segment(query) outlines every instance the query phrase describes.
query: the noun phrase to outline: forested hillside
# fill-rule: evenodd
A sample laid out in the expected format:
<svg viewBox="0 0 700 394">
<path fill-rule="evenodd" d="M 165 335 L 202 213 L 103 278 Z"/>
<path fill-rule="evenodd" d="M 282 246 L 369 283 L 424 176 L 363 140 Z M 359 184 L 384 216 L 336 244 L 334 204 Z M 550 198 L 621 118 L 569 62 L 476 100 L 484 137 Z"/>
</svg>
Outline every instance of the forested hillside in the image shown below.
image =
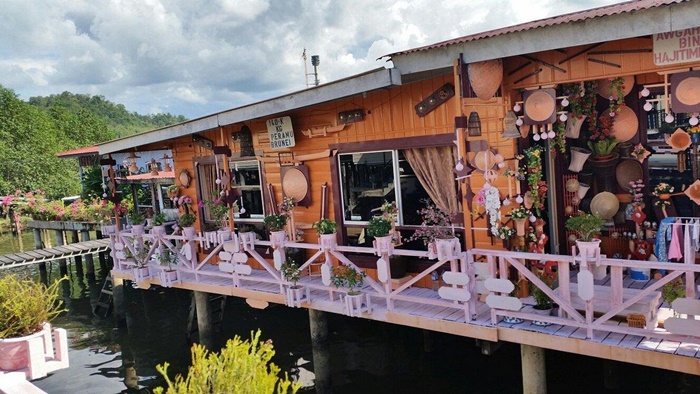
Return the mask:
<svg viewBox="0 0 700 394">
<path fill-rule="evenodd" d="M 115 104 L 100 96 L 79 95 L 67 92 L 47 97 L 34 97 L 27 102 L 22 100 L 11 90 L 0 85 L 0 196 L 12 193 L 16 190 L 27 191 L 41 189 L 50 197 L 56 198 L 80 193 L 77 164 L 75 159 L 57 159 L 56 153 L 72 149 L 88 146 L 116 138 L 184 121 L 184 117 L 167 114 L 143 115 L 128 112 L 122 104 Z"/>
</svg>

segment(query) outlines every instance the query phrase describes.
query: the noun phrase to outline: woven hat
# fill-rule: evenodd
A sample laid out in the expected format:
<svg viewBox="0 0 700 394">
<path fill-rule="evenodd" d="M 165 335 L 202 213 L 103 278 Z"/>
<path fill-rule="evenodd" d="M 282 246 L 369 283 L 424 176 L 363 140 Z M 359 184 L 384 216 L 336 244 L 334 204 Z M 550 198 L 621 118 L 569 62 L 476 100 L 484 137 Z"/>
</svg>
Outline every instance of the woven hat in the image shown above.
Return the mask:
<svg viewBox="0 0 700 394">
<path fill-rule="evenodd" d="M 524 105 L 524 122 L 528 124 L 546 124 L 553 123 L 556 115 L 556 106 L 555 93 L 553 89 L 542 89 L 538 90 L 525 92 Z"/>
<path fill-rule="evenodd" d="M 495 156 L 491 150 L 481 151 L 477 152 L 474 158 L 474 167 L 482 171 L 486 171 L 492 169 L 496 164 L 496 160 Z"/>
<path fill-rule="evenodd" d="M 597 91 L 599 95 L 607 99 L 612 95 L 614 98 L 618 92 L 611 92 L 610 90 L 612 82 L 612 79 L 602 79 L 597 81 Z M 624 96 L 627 96 L 632 90 L 634 86 L 635 82 L 634 76 L 625 76 L 623 86 Z"/>
<path fill-rule="evenodd" d="M 468 67 L 468 78 L 472 89 L 478 98 L 482 100 L 487 100 L 491 99 L 500 87 L 503 77 L 503 65 L 501 59 L 495 59 L 486 61 L 471 63 Z"/>
<path fill-rule="evenodd" d="M 679 128 L 669 137 L 668 137 L 666 141 L 668 145 L 670 145 L 672 149 L 679 152 L 684 151 L 692 144 L 691 137 L 687 132 L 680 128 Z"/>
<path fill-rule="evenodd" d="M 573 193 L 579 190 L 579 182 L 576 178 L 572 178 L 568 180 L 567 179 L 565 186 L 566 190 L 569 192 Z"/>
<path fill-rule="evenodd" d="M 700 180 L 697 180 L 687 188 L 684 192 L 685 196 L 686 195 L 693 201 L 697 204 L 700 205 Z"/>
<path fill-rule="evenodd" d="M 606 220 L 613 218 L 619 209 L 619 201 L 616 196 L 612 193 L 608 192 L 602 192 L 595 195 L 592 200 L 590 204 L 590 210 L 592 214 L 600 217 Z"/>
<path fill-rule="evenodd" d="M 290 168 L 285 173 L 283 177 L 282 184 L 283 191 L 285 195 L 292 198 L 297 202 L 303 201 L 309 192 L 309 183 L 307 178 L 303 172 L 297 168 Z"/>
<path fill-rule="evenodd" d="M 671 89 L 671 106 L 674 112 L 679 113 L 685 113 L 696 112 L 700 110 L 700 71 L 690 71 L 687 72 L 672 74 L 670 79 Z"/>
<path fill-rule="evenodd" d="M 636 115 L 632 109 L 626 106 L 620 106 L 619 111 L 614 117 L 614 122 L 611 134 L 621 142 L 625 142 L 630 140 L 637 134 L 639 123 Z M 607 113 L 602 116 L 610 116 Z"/>
<path fill-rule="evenodd" d="M 630 187 L 629 183 L 637 181 L 643 178 L 643 169 L 641 164 L 639 161 L 632 159 L 622 160 L 617 166 L 615 172 L 617 182 L 621 189 L 627 191 Z"/>
</svg>

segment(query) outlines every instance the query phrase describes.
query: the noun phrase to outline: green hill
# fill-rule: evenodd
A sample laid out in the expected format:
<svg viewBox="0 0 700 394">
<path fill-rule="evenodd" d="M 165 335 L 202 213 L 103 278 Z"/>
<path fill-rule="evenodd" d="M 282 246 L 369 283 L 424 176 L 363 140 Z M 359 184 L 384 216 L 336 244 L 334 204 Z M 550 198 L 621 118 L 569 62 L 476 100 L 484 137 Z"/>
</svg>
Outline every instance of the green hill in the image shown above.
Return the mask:
<svg viewBox="0 0 700 394">
<path fill-rule="evenodd" d="M 167 114 L 145 115 L 127 111 L 123 105 L 110 102 L 103 97 L 69 93 L 44 97 L 34 97 L 26 101 L 21 100 L 13 91 L 0 85 L 0 196 L 10 194 L 16 190 L 27 191 L 42 189 L 51 197 L 61 197 L 81 193 L 76 160 L 58 159 L 55 153 L 92 145 L 116 138 L 181 122 L 186 120 L 183 116 Z"/>
</svg>

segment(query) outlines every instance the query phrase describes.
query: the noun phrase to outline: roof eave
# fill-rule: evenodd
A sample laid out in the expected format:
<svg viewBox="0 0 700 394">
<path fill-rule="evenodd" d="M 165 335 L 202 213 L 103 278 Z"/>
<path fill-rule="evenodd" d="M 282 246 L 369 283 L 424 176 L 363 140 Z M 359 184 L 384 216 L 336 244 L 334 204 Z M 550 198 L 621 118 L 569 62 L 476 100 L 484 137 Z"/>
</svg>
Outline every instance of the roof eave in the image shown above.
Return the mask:
<svg viewBox="0 0 700 394">
<path fill-rule="evenodd" d="M 368 72 L 275 98 L 221 112 L 190 121 L 106 142 L 98 145 L 100 154 L 108 154 L 146 145 L 174 139 L 223 126 L 270 116 L 318 104 L 390 87 L 401 85 L 401 75 L 394 69 L 379 68 Z"/>
<path fill-rule="evenodd" d="M 637 37 L 697 27 L 700 19 L 700 8 L 692 2 L 671 4 L 649 9 L 604 16 L 573 22 L 531 29 L 460 43 L 453 44 L 428 50 L 398 54 L 391 57 L 394 65 L 404 76 L 409 74 L 437 69 L 452 65 L 455 59 L 461 54 L 466 63 L 502 58 L 557 49 Z"/>
</svg>

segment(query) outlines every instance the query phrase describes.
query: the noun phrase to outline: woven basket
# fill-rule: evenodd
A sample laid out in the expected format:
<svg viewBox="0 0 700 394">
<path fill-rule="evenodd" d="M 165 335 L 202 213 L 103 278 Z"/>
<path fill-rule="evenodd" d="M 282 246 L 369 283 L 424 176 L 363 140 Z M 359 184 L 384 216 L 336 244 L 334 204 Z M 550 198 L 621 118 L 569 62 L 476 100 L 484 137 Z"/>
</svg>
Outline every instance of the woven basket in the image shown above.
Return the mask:
<svg viewBox="0 0 700 394">
<path fill-rule="evenodd" d="M 468 65 L 469 82 L 473 91 L 480 100 L 490 100 L 498 90 L 502 82 L 503 76 L 503 65 L 501 59 L 495 59 L 486 61 L 472 63 Z"/>
<path fill-rule="evenodd" d="M 646 319 L 644 315 L 642 314 L 628 314 L 626 318 L 629 327 L 640 328 L 646 328 Z"/>
<path fill-rule="evenodd" d="M 612 218 L 617 212 L 619 208 L 619 201 L 616 196 L 612 193 L 608 192 L 602 192 L 595 195 L 592 200 L 590 206 L 590 210 L 592 214 L 598 216 L 603 219 L 608 220 Z"/>
</svg>

